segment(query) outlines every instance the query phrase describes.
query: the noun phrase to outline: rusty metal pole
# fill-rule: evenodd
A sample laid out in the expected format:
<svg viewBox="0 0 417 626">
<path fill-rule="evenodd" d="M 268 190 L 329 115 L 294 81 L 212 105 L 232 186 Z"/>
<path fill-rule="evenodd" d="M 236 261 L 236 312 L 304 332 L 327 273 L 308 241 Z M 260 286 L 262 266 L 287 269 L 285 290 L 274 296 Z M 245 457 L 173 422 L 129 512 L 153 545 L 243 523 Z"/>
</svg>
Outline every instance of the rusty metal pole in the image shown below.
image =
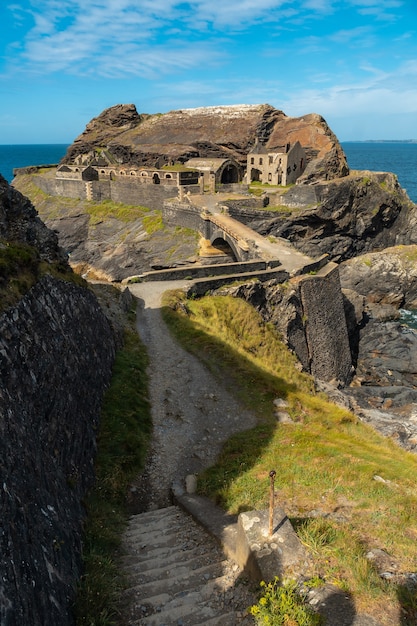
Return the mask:
<svg viewBox="0 0 417 626">
<path fill-rule="evenodd" d="M 274 500 L 274 482 L 276 474 L 276 470 L 271 470 L 269 474 L 270 480 L 270 493 L 269 516 L 269 536 L 271 537 L 273 533 L 273 522 Z"/>
</svg>

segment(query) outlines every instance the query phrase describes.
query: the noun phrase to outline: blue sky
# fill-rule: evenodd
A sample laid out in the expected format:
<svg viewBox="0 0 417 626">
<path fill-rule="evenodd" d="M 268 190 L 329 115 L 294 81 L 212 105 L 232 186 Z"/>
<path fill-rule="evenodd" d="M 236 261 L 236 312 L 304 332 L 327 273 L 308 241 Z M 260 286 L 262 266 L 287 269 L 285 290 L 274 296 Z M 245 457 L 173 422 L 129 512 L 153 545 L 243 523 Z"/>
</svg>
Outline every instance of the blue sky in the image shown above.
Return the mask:
<svg viewBox="0 0 417 626">
<path fill-rule="evenodd" d="M 212 105 L 269 103 L 292 117 L 314 112 L 322 115 L 341 141 L 373 139 L 417 139 L 417 0 L 222 0 L 193 0 L 189 2 L 168 0 L 3 0 L 0 9 L 1 50 L 0 59 L 0 144 L 29 143 L 69 143 L 84 130 L 86 123 L 110 106 L 121 103 L 135 103 L 138 112 L 155 113 L 177 109 Z"/>
</svg>

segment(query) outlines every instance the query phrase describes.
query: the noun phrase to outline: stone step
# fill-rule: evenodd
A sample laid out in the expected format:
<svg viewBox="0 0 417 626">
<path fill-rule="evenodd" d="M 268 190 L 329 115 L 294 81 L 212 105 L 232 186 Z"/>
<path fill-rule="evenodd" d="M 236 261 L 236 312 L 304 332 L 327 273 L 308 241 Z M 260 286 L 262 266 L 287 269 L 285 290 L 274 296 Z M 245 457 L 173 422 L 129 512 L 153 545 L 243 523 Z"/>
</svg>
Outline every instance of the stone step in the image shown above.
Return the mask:
<svg viewBox="0 0 417 626">
<path fill-rule="evenodd" d="M 176 561 L 180 562 L 185 561 L 197 555 L 203 557 L 210 554 L 210 550 L 205 547 L 198 546 L 188 549 L 179 549 L 175 546 L 163 546 L 154 550 L 150 550 L 141 554 L 139 552 L 132 551 L 121 557 L 119 562 L 125 569 L 134 571 L 139 569 L 146 570 L 155 568 L 155 564 L 159 562 L 170 564 Z"/>
<path fill-rule="evenodd" d="M 120 561 L 123 565 L 125 571 L 133 575 L 137 572 L 147 573 L 152 570 L 156 569 L 155 564 L 161 561 L 163 556 L 163 563 L 168 567 L 174 564 L 180 564 L 197 559 L 210 558 L 210 550 L 203 550 L 199 547 L 188 550 L 181 550 L 179 551 L 173 547 L 168 550 L 158 549 L 147 555 L 149 557 L 144 560 L 138 560 L 136 555 L 124 556 Z"/>
<path fill-rule="evenodd" d="M 142 599 L 142 603 L 147 603 L 154 604 L 153 597 L 158 596 L 163 593 L 172 597 L 178 593 L 200 587 L 205 584 L 211 579 L 221 576 L 222 572 L 223 563 L 216 562 L 193 570 L 186 569 L 181 573 L 175 573 L 173 577 L 159 580 L 152 580 L 152 581 L 131 586 L 129 590 L 131 592 L 135 591 Z"/>
<path fill-rule="evenodd" d="M 237 626 L 240 622 L 240 620 L 235 612 L 229 612 L 222 615 L 217 615 L 216 617 L 207 619 L 207 620 L 196 622 L 192 624 L 188 624 L 188 626 Z"/>
<path fill-rule="evenodd" d="M 200 624 L 211 624 L 214 626 L 231 626 L 236 623 L 237 613 L 231 610 L 226 607 L 219 612 L 219 608 L 216 604 L 216 600 L 211 600 L 211 595 L 208 595 L 204 588 L 179 593 L 168 601 L 165 596 L 154 597 L 155 603 L 150 606 L 146 601 L 142 603 L 143 614 L 139 621 L 132 622 L 135 624 L 142 624 L 148 626 L 155 626 L 184 624 L 184 626 L 192 626 Z"/>
<path fill-rule="evenodd" d="M 179 508 L 174 506 L 132 517 L 123 539 L 124 556 L 120 560 L 123 569 L 129 580 L 129 588 L 124 592 L 122 600 L 125 611 L 123 623 L 127 626 L 228 626 L 252 624 L 244 617 L 249 601 L 241 608 L 241 603 L 235 604 L 233 588 L 238 574 L 236 565 L 226 560 L 222 551 L 209 535 L 188 515 Z"/>
<path fill-rule="evenodd" d="M 177 507 L 169 507 L 164 509 L 160 509 L 161 513 L 154 511 L 134 516 L 130 518 L 128 528 L 125 533 L 128 535 L 132 532 L 137 532 L 139 535 L 141 532 L 146 534 L 151 529 L 169 527 L 170 524 L 177 524 L 182 521 L 182 517 Z"/>
<path fill-rule="evenodd" d="M 203 562 L 202 556 L 191 553 L 187 559 L 183 559 L 175 558 L 175 555 L 171 555 L 170 563 L 166 558 L 164 566 L 150 568 L 152 562 L 148 562 L 149 568 L 145 570 L 142 566 L 142 563 L 125 568 L 127 572 L 129 572 L 132 583 L 136 585 L 145 583 L 152 580 L 158 580 L 181 576 L 186 573 L 197 569 L 202 566 Z"/>
</svg>

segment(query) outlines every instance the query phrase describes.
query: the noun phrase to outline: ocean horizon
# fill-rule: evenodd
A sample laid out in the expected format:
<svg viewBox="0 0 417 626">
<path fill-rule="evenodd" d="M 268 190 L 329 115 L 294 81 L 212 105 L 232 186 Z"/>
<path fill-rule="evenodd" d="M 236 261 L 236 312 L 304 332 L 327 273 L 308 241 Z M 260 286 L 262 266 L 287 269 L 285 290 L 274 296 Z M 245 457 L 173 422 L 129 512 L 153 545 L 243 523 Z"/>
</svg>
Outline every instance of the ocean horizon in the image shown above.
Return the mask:
<svg viewBox="0 0 417 626">
<path fill-rule="evenodd" d="M 38 166 L 45 165 L 56 165 L 65 155 L 66 151 L 70 144 L 24 144 L 6 145 L 4 144 L 0 146 L 0 174 L 10 183 L 13 178 L 13 170 L 16 168 L 34 165 Z"/>
<path fill-rule="evenodd" d="M 397 175 L 400 184 L 406 191 L 413 202 L 417 204 L 417 140 L 392 141 L 388 140 L 371 140 L 367 141 L 347 141 L 341 143 L 351 170 L 365 170 L 391 172 Z M 70 144 L 18 144 L 14 145 L 0 145 L 0 174 L 10 183 L 13 178 L 13 169 L 27 166 L 56 165 L 65 155 Z"/>
</svg>

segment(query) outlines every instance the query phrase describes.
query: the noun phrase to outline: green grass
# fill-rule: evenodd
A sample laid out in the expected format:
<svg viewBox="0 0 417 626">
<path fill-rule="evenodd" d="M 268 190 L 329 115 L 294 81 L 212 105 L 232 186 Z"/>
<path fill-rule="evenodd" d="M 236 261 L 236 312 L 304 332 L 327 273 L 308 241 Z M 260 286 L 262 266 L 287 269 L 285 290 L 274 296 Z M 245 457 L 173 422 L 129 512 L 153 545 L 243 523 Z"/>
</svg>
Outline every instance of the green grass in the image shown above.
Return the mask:
<svg viewBox="0 0 417 626">
<path fill-rule="evenodd" d="M 87 286 L 81 277 L 75 275 L 66 264 L 61 262 L 49 263 L 42 261 L 37 248 L 19 242 L 5 241 L 0 241 L 0 312 L 15 305 L 34 285 L 43 275 L 50 274 L 56 278 L 73 282 L 82 286 Z"/>
<path fill-rule="evenodd" d="M 383 602 L 388 612 L 398 610 L 399 588 L 381 579 L 365 555 L 372 548 L 382 548 L 393 558 L 400 572 L 415 572 L 417 568 L 415 545 L 417 534 L 417 497 L 415 489 L 417 458 L 361 422 L 351 413 L 334 405 L 322 394 L 315 393 L 312 378 L 300 372 L 295 359 L 272 328 L 263 322 L 253 308 L 243 301 L 227 297 L 214 297 L 178 302 L 181 297 L 171 293 L 166 299 L 164 315 L 174 334 L 188 350 L 199 356 L 211 369 L 258 417 L 258 425 L 250 432 L 236 435 L 226 443 L 216 465 L 199 476 L 199 490 L 232 513 L 268 507 L 269 471 L 275 468 L 277 498 L 291 519 L 301 539 L 313 551 L 316 576 L 340 586 L 352 595 L 357 607 L 373 611 Z M 273 398 L 285 398 L 293 423 L 279 425 L 273 415 Z M 413 611 L 411 598 L 400 600 L 404 614 Z M 375 475 L 383 476 L 385 484 L 374 480 Z"/>
<path fill-rule="evenodd" d="M 90 220 L 91 224 L 100 222 L 111 217 L 112 217 L 126 223 L 138 219 L 150 219 L 147 215 L 150 211 L 148 208 L 140 206 L 128 205 L 108 200 L 106 200 L 99 203 L 91 201 L 84 201 L 85 210 L 90 216 Z"/>
<path fill-rule="evenodd" d="M 145 230 L 148 235 L 151 235 L 156 232 L 164 229 L 164 224 L 162 218 L 162 213 L 160 211 L 152 213 L 153 215 L 143 217 L 143 225 Z"/>
<path fill-rule="evenodd" d="M 146 353 L 135 330 L 126 330 L 124 347 L 116 355 L 111 384 L 104 398 L 98 441 L 98 452 L 96 462 L 96 483 L 86 502 L 88 515 L 85 532 L 83 557 L 85 570 L 80 583 L 75 609 L 77 626 L 110 626 L 118 623 L 120 608 L 120 596 L 124 581 L 117 563 L 117 555 L 120 548 L 120 538 L 127 521 L 127 492 L 129 484 L 143 468 L 151 430 L 150 408 L 147 396 Z"/>
</svg>

